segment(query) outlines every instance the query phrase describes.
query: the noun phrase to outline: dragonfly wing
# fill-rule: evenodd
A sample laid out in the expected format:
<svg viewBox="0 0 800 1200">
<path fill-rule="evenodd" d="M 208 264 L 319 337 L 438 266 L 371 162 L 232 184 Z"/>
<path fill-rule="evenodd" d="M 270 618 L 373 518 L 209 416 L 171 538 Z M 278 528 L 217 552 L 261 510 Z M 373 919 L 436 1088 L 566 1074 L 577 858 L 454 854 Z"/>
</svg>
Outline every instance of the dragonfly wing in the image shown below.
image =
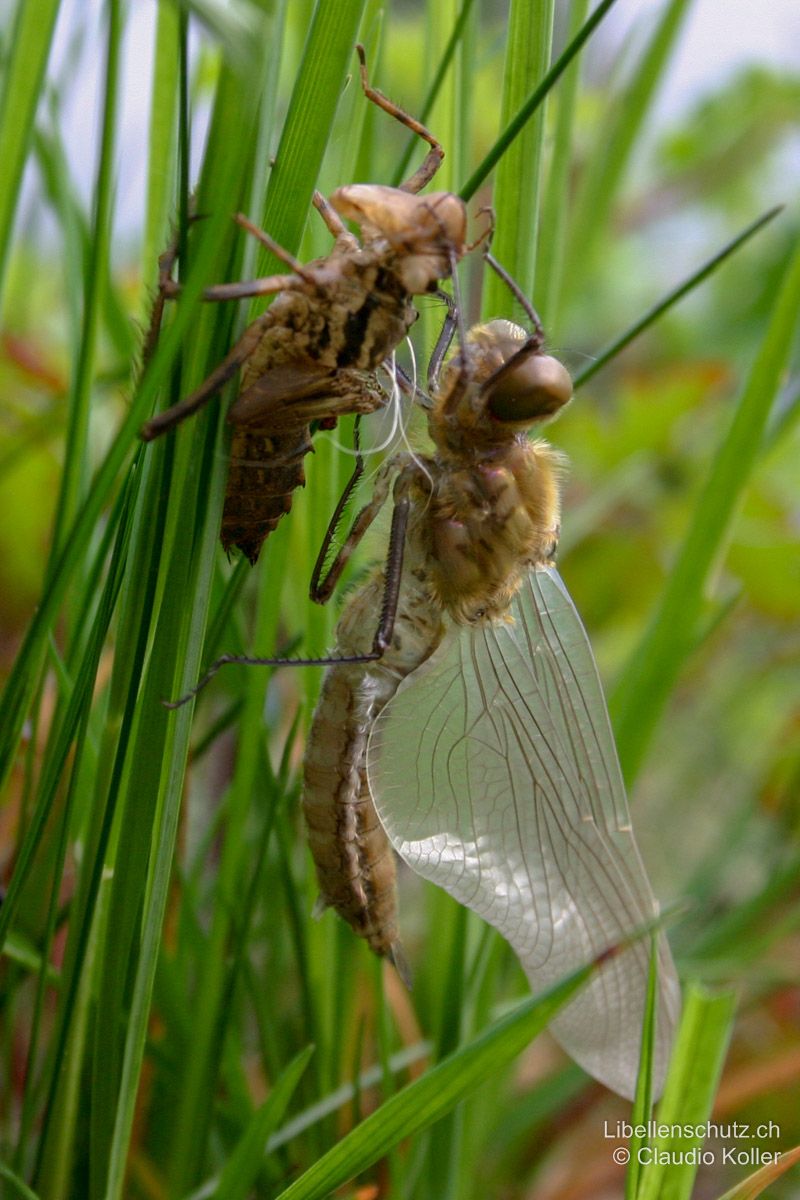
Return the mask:
<svg viewBox="0 0 800 1200">
<path fill-rule="evenodd" d="M 374 724 L 368 748 L 369 780 L 378 814 L 397 852 L 419 874 L 441 886 L 496 927 L 516 951 L 534 990 L 543 990 L 652 919 L 658 910 L 634 838 L 606 705 L 586 632 L 555 569 L 532 570 L 513 603 L 513 622 L 453 630 L 429 660 L 407 678 Z M 552 1031 L 570 1055 L 595 1077 L 625 1096 L 634 1094 L 649 961 L 649 941 L 645 938 L 611 959 L 553 1023 Z M 659 983 L 655 1083 L 660 1092 L 679 1005 L 678 985 L 666 940 L 659 937 Z"/>
</svg>

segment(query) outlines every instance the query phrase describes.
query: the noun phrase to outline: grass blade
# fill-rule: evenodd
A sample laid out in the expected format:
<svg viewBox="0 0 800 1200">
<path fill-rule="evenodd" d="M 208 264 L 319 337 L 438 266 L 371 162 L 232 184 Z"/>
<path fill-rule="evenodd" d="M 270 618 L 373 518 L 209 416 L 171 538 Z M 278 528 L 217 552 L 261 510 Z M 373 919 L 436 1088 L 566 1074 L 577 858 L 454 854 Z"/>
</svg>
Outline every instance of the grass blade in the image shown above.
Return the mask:
<svg viewBox="0 0 800 1200">
<path fill-rule="evenodd" d="M 698 1164 L 677 1161 L 689 1151 L 702 1145 L 703 1137 L 683 1138 L 676 1136 L 686 1126 L 702 1127 L 710 1116 L 734 1019 L 736 996 L 731 992 L 713 996 L 695 985 L 687 990 L 684 1010 L 658 1115 L 658 1124 L 675 1128 L 668 1135 L 653 1139 L 653 1158 L 643 1166 L 637 1200 L 689 1200 Z M 675 1162 L 669 1164 L 669 1151 L 676 1155 Z M 663 1162 L 657 1161 L 662 1152 L 668 1152 Z"/>
<path fill-rule="evenodd" d="M 4 1180 L 14 1190 L 8 1193 L 9 1199 L 13 1196 L 17 1196 L 24 1200 L 41 1200 L 39 1194 L 26 1185 L 24 1181 L 14 1172 L 7 1166 L 0 1162 L 0 1179 Z"/>
<path fill-rule="evenodd" d="M 719 1200 L 756 1200 L 772 1184 L 793 1166 L 800 1162 L 800 1147 L 796 1147 L 791 1150 L 780 1154 L 776 1162 L 767 1164 L 720 1197 Z"/>
<path fill-rule="evenodd" d="M 565 71 L 557 97 L 557 111 L 552 152 L 542 206 L 536 287 L 536 303 L 551 337 L 557 342 L 554 320 L 558 309 L 566 248 L 565 244 L 573 155 L 573 132 L 580 79 L 580 59 L 575 59 Z M 574 36 L 586 19 L 590 0 L 572 0 L 569 15 L 569 35 Z"/>
<path fill-rule="evenodd" d="M 219 1179 L 214 1195 L 215 1200 L 245 1200 L 253 1187 L 264 1160 L 265 1147 L 270 1135 L 282 1119 L 297 1085 L 313 1053 L 313 1047 L 306 1047 L 283 1071 L 267 1101 L 255 1112 L 242 1138 L 228 1159 Z"/>
<path fill-rule="evenodd" d="M 645 1126 L 651 1115 L 653 1086 L 653 1067 L 655 1046 L 658 985 L 658 941 L 654 937 L 651 947 L 647 991 L 643 1024 L 639 1071 L 630 1122 L 634 1127 Z M 641 1168 L 639 1151 L 645 1143 L 644 1138 L 634 1133 L 630 1143 L 630 1165 L 626 1174 L 625 1187 L 625 1200 L 635 1200 L 637 1193 Z"/>
<path fill-rule="evenodd" d="M 566 287 L 578 287 L 585 274 L 586 265 L 606 228 L 609 214 L 615 201 L 634 147 L 638 140 L 691 0 L 669 0 L 628 86 L 617 99 L 613 118 L 605 123 L 602 130 L 602 152 L 591 155 L 578 195 L 568 238 L 567 260 L 563 276 Z"/>
<path fill-rule="evenodd" d="M 94 226 L 86 272 L 82 330 L 78 358 L 70 391 L 68 424 L 64 455 L 64 465 L 56 508 L 51 554 L 51 564 L 63 545 L 64 538 L 78 508 L 86 476 L 86 456 L 91 390 L 100 317 L 109 270 L 113 204 L 113 179 L 119 83 L 119 63 L 125 11 L 120 0 L 109 0 L 107 7 L 107 31 L 102 131 L 95 187 Z"/>
<path fill-rule="evenodd" d="M 422 124 L 426 124 L 438 96 L 459 44 L 464 36 L 467 22 L 474 5 L 474 0 L 464 0 L 453 26 L 452 31 L 419 111 L 417 118 Z M 401 158 L 392 182 L 397 187 L 406 176 L 411 158 L 418 148 L 419 140 L 415 134 L 408 138 L 407 146 Z"/>
<path fill-rule="evenodd" d="M 657 723 L 695 637 L 705 589 L 758 456 L 767 420 L 796 334 L 800 299 L 800 246 L 787 267 L 767 331 L 740 398 L 729 429 L 720 446 L 694 510 L 694 515 L 653 617 L 610 698 L 620 759 L 628 782 L 636 776 Z"/>
<path fill-rule="evenodd" d="M 770 210 L 750 224 L 695 272 L 668 293 L 627 330 L 597 354 L 585 368 L 576 374 L 572 384 L 576 390 L 583 385 L 627 347 L 636 338 L 672 307 L 712 274 L 725 260 L 782 211 L 782 207 L 778 206 Z"/>
<path fill-rule="evenodd" d="M 41 0 L 36 4 L 18 3 L 15 28 L 10 43 L 10 57 L 4 64 L 4 85 L 0 102 L 0 160 L 4 165 L 0 175 L 0 292 L 2 292 L 8 250 L 26 157 L 32 136 L 33 124 L 41 91 L 55 23 L 59 7 L 59 0 Z"/>
<path fill-rule="evenodd" d="M 297 252 L 310 209 L 311 197 L 330 135 L 338 101 L 342 91 L 366 0 L 320 0 L 315 9 L 269 182 L 264 207 L 264 226 L 273 238 L 292 253 Z M 265 253 L 263 266 L 271 260 Z M 272 269 L 279 269 L 274 258 Z"/>
<path fill-rule="evenodd" d="M 546 104 L 546 93 L 514 140 L 507 143 L 502 157 L 499 161 L 493 189 L 492 201 L 497 224 L 492 245 L 493 254 L 501 264 L 508 265 L 525 295 L 533 295 L 538 228 L 540 173 Z M 512 0 L 509 16 L 509 28 L 504 69 L 504 87 L 500 123 L 506 126 L 517 109 L 523 109 L 530 79 L 545 78 L 551 54 L 554 6 L 551 0 L 532 5 L 525 0 Z M 508 287 L 493 271 L 485 276 L 482 306 L 484 316 L 490 317 L 508 308 Z M 522 317 L 521 307 L 514 301 L 516 320 Z"/>
<path fill-rule="evenodd" d="M 508 147 L 520 133 L 574 57 L 588 40 L 616 0 L 601 0 L 594 12 L 524 103 L 491 149 L 461 189 L 460 195 L 466 202 L 471 199 L 505 153 Z"/>
<path fill-rule="evenodd" d="M 174 168 L 179 88 L 180 28 L 179 9 L 175 5 L 162 3 L 158 6 L 151 103 L 148 172 L 145 227 L 142 248 L 142 279 L 152 287 L 155 283 L 159 255 L 166 241 L 165 234 L 169 224 L 170 208 L 175 191 Z"/>
<path fill-rule="evenodd" d="M 596 966 L 590 965 L 574 973 L 542 996 L 530 998 L 504 1019 L 496 1023 L 468 1045 L 441 1062 L 420 1079 L 392 1097 L 378 1110 L 367 1118 L 280 1195 L 279 1200 L 319 1200 L 369 1166 L 404 1138 L 430 1126 L 478 1087 L 484 1080 L 503 1068 L 551 1021 L 556 1013 L 590 977 Z"/>
</svg>

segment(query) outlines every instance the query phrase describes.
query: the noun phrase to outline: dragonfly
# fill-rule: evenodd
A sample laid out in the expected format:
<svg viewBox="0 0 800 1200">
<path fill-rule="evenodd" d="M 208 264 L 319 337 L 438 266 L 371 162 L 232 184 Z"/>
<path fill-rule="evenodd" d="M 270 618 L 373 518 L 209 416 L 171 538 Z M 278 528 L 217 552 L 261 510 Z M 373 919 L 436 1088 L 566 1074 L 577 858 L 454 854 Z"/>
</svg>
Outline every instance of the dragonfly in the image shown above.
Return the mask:
<svg viewBox="0 0 800 1200">
<path fill-rule="evenodd" d="M 303 805 L 323 906 L 332 906 L 370 946 L 408 976 L 398 932 L 394 855 L 488 921 L 511 943 L 534 991 L 542 991 L 654 920 L 658 910 L 635 840 L 608 713 L 588 636 L 554 563 L 560 528 L 559 476 L 563 459 L 546 441 L 528 432 L 556 415 L 572 396 L 571 380 L 563 364 L 545 352 L 541 322 L 512 279 L 490 258 L 527 312 L 531 330 L 501 319 L 461 331 L 459 350 L 444 364 L 440 345 L 429 374 L 431 455 L 398 454 L 383 465 L 371 501 L 359 513 L 320 590 L 320 599 L 330 594 L 353 550 L 391 494 L 394 508 L 386 562 L 352 598 L 342 613 L 305 753 Z M 626 1097 L 634 1096 L 651 950 L 646 939 L 633 941 L 606 961 L 589 984 L 552 1022 L 552 1032 L 567 1052 L 597 1079 Z M 677 979 L 666 939 L 657 934 L 658 987 L 653 1086 L 661 1090 L 680 1001 Z"/>
<path fill-rule="evenodd" d="M 239 393 L 226 415 L 233 429 L 220 539 L 226 551 L 237 546 L 254 565 L 265 539 L 290 509 L 294 490 L 305 483 L 303 460 L 312 447 L 312 428 L 332 428 L 341 415 L 370 413 L 386 404 L 386 391 L 375 371 L 393 354 L 418 316 L 411 297 L 436 291 L 466 251 L 466 207 L 460 198 L 446 191 L 418 195 L 434 177 L 445 155 L 442 146 L 427 128 L 370 85 L 363 46 L 357 46 L 364 96 L 423 139 L 430 147 L 420 167 L 398 188 L 368 183 L 340 186 L 328 200 L 316 191 L 314 205 L 335 239 L 330 254 L 304 265 L 240 213 L 235 220 L 287 267 L 290 273 L 205 288 L 203 299 L 222 301 L 275 294 L 272 305 L 248 327 L 231 351 L 194 393 L 145 423 L 140 436 L 148 442 L 171 430 L 200 409 L 241 370 Z M 174 250 L 162 257 L 156 312 L 160 314 L 164 299 L 179 295 L 180 287 L 171 278 Z M 346 228 L 346 219 L 360 228 L 361 241 Z"/>
</svg>

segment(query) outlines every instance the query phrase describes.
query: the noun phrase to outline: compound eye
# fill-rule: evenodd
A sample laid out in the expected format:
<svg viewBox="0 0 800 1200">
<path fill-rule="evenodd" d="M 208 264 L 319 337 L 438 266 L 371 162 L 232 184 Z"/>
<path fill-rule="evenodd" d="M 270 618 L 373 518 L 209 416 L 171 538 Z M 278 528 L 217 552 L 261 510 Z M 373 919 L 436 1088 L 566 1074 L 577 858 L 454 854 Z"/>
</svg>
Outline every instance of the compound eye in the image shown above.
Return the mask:
<svg viewBox="0 0 800 1200">
<path fill-rule="evenodd" d="M 488 409 L 492 416 L 499 421 L 511 423 L 532 423 L 552 416 L 572 398 L 572 381 L 565 367 L 554 357 L 546 355 L 533 355 L 513 370 L 503 374 L 496 387 L 488 397 Z"/>
</svg>

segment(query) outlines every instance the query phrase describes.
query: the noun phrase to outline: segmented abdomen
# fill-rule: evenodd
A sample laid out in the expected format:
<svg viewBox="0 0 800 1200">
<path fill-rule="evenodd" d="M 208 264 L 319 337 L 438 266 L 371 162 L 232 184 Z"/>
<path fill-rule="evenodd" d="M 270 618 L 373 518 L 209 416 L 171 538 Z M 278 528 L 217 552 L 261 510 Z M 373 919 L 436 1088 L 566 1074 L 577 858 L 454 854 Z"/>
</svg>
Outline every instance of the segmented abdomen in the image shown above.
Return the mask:
<svg viewBox="0 0 800 1200">
<path fill-rule="evenodd" d="M 314 715 L 305 758 L 303 808 L 323 904 L 334 908 L 369 945 L 376 954 L 398 960 L 394 854 L 376 815 L 365 775 L 365 757 L 368 734 L 377 713 L 391 696 L 377 698 L 370 679 L 360 669 L 345 665 L 329 667 Z"/>
<path fill-rule="evenodd" d="M 221 541 L 226 552 L 231 546 L 238 546 L 253 565 L 256 561 L 264 540 L 275 528 L 283 516 L 290 511 L 294 489 L 305 485 L 304 457 L 312 448 L 309 425 L 302 425 L 296 429 L 278 434 L 254 428 L 239 427 L 234 429 L 231 446 L 229 470 L 221 527 Z"/>
<path fill-rule="evenodd" d="M 366 776 L 366 747 L 374 721 L 394 696 L 402 679 L 426 660 L 439 642 L 443 631 L 441 610 L 430 598 L 419 558 L 415 529 L 411 531 L 407 545 L 405 565 L 392 641 L 378 664 L 333 664 L 327 670 L 311 726 L 305 754 L 303 806 L 323 903 L 334 908 L 378 955 L 389 957 L 406 983 L 410 979 L 397 932 L 394 854 L 375 811 Z M 369 652 L 382 608 L 385 579 L 379 572 L 348 603 L 338 625 L 335 655 L 356 656 Z"/>
</svg>

